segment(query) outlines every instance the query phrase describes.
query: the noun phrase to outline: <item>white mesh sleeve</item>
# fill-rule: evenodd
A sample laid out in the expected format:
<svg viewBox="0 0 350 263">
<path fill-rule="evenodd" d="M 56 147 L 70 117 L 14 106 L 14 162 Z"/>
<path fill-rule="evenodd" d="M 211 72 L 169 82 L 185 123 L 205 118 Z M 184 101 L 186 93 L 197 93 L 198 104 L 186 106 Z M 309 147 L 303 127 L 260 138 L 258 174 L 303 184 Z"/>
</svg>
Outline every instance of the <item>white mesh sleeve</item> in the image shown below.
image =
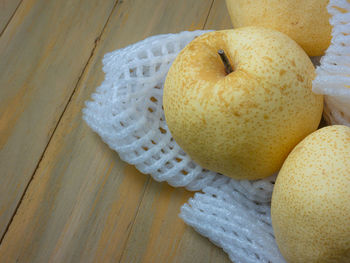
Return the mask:
<svg viewBox="0 0 350 263">
<path fill-rule="evenodd" d="M 328 10 L 332 17 L 330 22 L 333 27 L 332 32 L 332 39 L 330 47 L 327 50 L 325 55 L 321 59 L 321 64 L 316 70 L 317 75 L 313 83 L 313 91 L 325 95 L 325 103 L 324 116 L 330 124 L 341 124 L 350 126 L 350 3 L 346 0 L 331 0 L 328 6 Z"/>
</svg>

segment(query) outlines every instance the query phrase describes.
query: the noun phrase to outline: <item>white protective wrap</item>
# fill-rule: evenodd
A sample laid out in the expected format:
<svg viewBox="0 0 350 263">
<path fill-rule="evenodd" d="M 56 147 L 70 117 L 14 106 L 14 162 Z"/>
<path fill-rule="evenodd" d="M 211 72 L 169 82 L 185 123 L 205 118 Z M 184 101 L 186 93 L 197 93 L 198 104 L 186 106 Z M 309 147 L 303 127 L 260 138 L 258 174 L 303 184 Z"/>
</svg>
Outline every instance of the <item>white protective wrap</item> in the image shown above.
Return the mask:
<svg viewBox="0 0 350 263">
<path fill-rule="evenodd" d="M 326 53 L 321 59 L 321 64 L 316 70 L 317 75 L 313 83 L 313 91 L 325 95 L 325 101 L 324 116 L 328 123 L 333 124 L 341 124 L 350 126 L 350 2 L 346 0 L 331 0 L 328 6 L 328 11 L 331 15 L 331 19 L 330 22 L 333 27 L 332 32 L 332 39 L 331 44 Z"/>
</svg>

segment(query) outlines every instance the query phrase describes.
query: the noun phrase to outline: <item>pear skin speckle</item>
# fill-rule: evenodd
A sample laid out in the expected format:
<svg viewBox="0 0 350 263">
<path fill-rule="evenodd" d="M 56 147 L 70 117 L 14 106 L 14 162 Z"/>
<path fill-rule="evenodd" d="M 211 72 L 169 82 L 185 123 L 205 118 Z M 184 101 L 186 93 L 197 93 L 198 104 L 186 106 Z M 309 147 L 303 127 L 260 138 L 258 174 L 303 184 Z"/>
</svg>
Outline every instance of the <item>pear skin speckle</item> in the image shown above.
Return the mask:
<svg viewBox="0 0 350 263">
<path fill-rule="evenodd" d="M 278 175 L 273 192 L 271 210 L 272 223 L 277 243 L 282 254 L 288 262 L 296 263 L 301 262 L 336 262 L 341 263 L 350 261 L 350 128 L 341 124 L 320 129 L 308 136 L 294 148 L 284 163 Z"/>
</svg>

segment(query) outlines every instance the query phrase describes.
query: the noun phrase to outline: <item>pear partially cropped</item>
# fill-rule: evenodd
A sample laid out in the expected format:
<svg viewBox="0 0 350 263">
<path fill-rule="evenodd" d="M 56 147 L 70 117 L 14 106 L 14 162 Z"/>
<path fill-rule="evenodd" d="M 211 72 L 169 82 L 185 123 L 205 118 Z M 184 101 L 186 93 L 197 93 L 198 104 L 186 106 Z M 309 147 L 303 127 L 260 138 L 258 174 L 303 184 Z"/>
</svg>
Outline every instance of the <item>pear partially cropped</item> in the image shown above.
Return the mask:
<svg viewBox="0 0 350 263">
<path fill-rule="evenodd" d="M 163 104 L 167 124 L 174 139 L 193 160 L 205 168 L 238 179 L 255 179 L 267 177 L 279 170 L 286 157 L 296 144 L 317 128 L 320 121 L 323 107 L 323 97 L 312 92 L 312 81 L 315 75 L 313 64 L 302 48 L 289 37 L 277 31 L 260 27 L 248 27 L 239 29 L 210 32 L 196 38 L 183 49 L 173 63 L 169 71 L 164 85 Z M 222 48 L 234 72 L 227 73 L 218 52 Z"/>
<path fill-rule="evenodd" d="M 282 254 L 289 263 L 317 263 L 322 262 L 343 263 L 350 262 L 350 127 L 338 125 L 323 128 L 306 137 L 303 141 L 296 146 L 286 160 L 277 177 L 272 195 L 271 212 L 272 223 L 277 243 Z"/>
<path fill-rule="evenodd" d="M 234 28 L 249 26 L 262 26 L 277 30 L 286 34 L 298 43 L 306 52 L 310 56 L 322 56 L 331 43 L 331 34 L 332 28 L 329 21 L 331 16 L 328 12 L 327 7 L 329 0 L 226 0 L 227 7 Z"/>
</svg>

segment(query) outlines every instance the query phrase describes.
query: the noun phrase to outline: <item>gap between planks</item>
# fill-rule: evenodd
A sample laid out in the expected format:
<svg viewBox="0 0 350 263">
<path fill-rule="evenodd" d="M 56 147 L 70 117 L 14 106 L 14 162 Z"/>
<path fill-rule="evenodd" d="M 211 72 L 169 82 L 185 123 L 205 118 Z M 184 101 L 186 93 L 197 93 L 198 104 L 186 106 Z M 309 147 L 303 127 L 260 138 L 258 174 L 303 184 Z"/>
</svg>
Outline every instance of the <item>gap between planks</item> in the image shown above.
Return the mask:
<svg viewBox="0 0 350 263">
<path fill-rule="evenodd" d="M 33 180 L 35 174 L 49 146 L 52 139 L 55 134 L 56 130 L 60 123 L 62 118 L 64 115 L 73 97 L 88 66 L 94 56 L 96 49 L 97 49 L 101 39 L 110 20 L 111 16 L 118 5 L 119 1 L 120 0 L 116 0 L 114 5 L 110 13 L 106 22 L 103 27 L 99 36 L 95 38 L 93 49 L 92 47 L 91 53 L 82 70 L 81 74 L 80 74 L 72 92 L 59 118 L 46 145 L 34 170 L 29 181 L 28 182 L 16 207 L 7 225 L 3 234 L 0 239 L 0 245 L 1 245 L 16 214 L 21 204 L 23 199 L 27 192 L 28 188 Z M 4 32 L 14 16 L 20 5 L 22 4 L 23 0 L 21 1 L 16 8 L 0 35 L 0 38 Z"/>
<path fill-rule="evenodd" d="M 22 4 L 23 0 L 19 0 L 21 1 L 17 4 L 17 6 L 14 11 L 13 11 L 11 16 L 9 18 L 4 27 L 0 33 L 0 39 L 1 37 L 5 31 L 7 27 L 10 23 L 15 14 L 20 6 Z"/>
<path fill-rule="evenodd" d="M 212 2 L 209 8 L 208 14 L 203 25 L 202 30 L 204 30 L 207 24 L 211 11 L 214 4 L 215 0 L 212 0 Z"/>
</svg>

